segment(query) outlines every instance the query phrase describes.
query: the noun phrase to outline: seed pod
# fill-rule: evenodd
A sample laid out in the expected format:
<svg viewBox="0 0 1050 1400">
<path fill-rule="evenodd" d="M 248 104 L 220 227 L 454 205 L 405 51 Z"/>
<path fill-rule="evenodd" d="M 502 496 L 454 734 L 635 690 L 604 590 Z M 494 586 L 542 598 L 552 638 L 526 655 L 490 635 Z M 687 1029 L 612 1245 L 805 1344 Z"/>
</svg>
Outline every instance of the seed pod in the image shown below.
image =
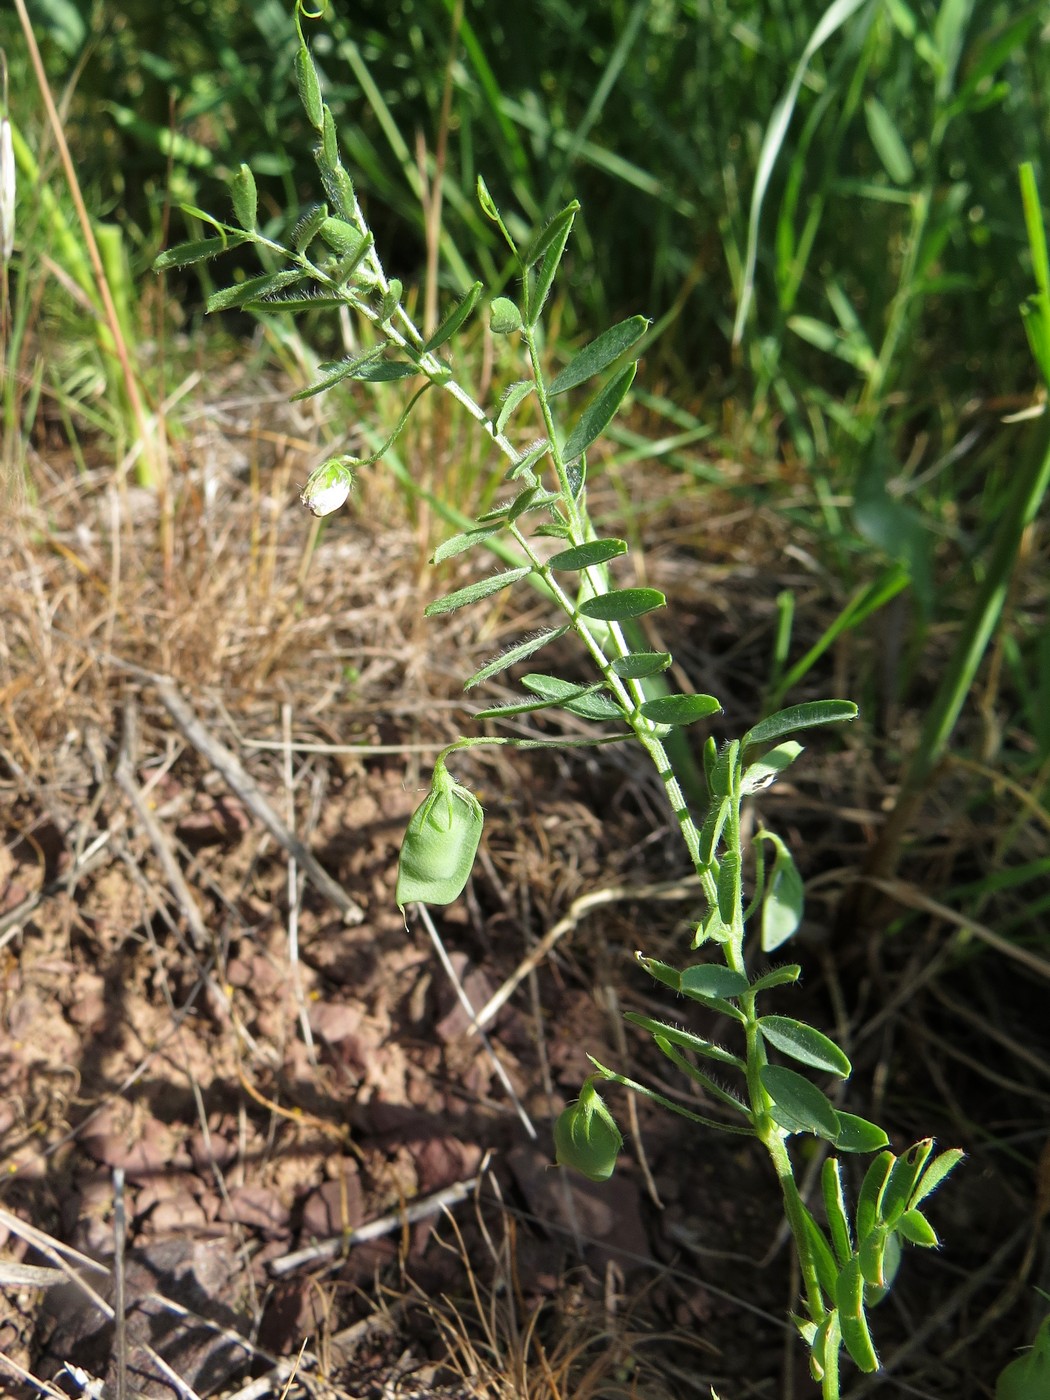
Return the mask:
<svg viewBox="0 0 1050 1400">
<path fill-rule="evenodd" d="M 340 256 L 358 251 L 365 236 L 355 226 L 342 219 L 331 217 L 327 217 L 321 225 L 319 231 L 321 237 L 336 254 Z"/>
<path fill-rule="evenodd" d="M 241 227 L 247 231 L 253 231 L 257 225 L 258 200 L 256 183 L 252 172 L 247 164 L 242 163 L 231 181 L 231 197 L 236 218 Z"/>
<path fill-rule="evenodd" d="M 571 1167 L 594 1182 L 606 1181 L 613 1172 L 618 1154 L 623 1145 L 622 1135 L 600 1096 L 589 1079 L 581 1090 L 579 1099 L 562 1112 L 555 1125 L 554 1135 L 557 1164 Z"/>
<path fill-rule="evenodd" d="M 315 130 L 321 131 L 323 126 L 323 106 L 318 75 L 309 52 L 305 44 L 301 44 L 295 56 L 295 67 L 300 99 L 308 119 Z"/>
<path fill-rule="evenodd" d="M 852 1359 L 862 1372 L 871 1373 L 878 1369 L 878 1358 L 873 1346 L 865 1314 L 864 1281 L 857 1256 L 853 1256 L 841 1270 L 836 1286 L 836 1304 L 838 1309 L 842 1339 Z"/>
<path fill-rule="evenodd" d="M 726 925 L 732 926 L 740 911 L 741 894 L 740 856 L 737 851 L 727 851 L 722 858 L 717 880 L 717 905 L 720 916 Z"/>
<path fill-rule="evenodd" d="M 484 815 L 480 803 L 469 790 L 453 782 L 440 758 L 433 772 L 431 790 L 412 816 L 400 849 L 396 898 L 401 909 L 411 902 L 445 905 L 453 902 L 462 892 L 471 871 L 482 833 Z"/>
</svg>

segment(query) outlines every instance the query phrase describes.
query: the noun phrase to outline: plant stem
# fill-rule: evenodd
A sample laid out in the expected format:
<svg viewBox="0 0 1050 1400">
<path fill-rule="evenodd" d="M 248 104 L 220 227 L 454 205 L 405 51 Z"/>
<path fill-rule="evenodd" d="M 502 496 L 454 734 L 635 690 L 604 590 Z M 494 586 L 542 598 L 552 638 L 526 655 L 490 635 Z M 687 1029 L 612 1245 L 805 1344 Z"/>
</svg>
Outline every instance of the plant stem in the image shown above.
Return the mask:
<svg viewBox="0 0 1050 1400">
<path fill-rule="evenodd" d="M 756 1124 L 756 1130 L 770 1155 L 780 1184 L 787 1218 L 795 1241 L 810 1319 L 819 1325 L 827 1314 L 813 1256 L 809 1242 L 804 1206 L 796 1184 L 793 1168 L 781 1130 L 773 1126 L 765 1132 Z M 749 1052 L 749 1069 L 751 1057 Z"/>
</svg>

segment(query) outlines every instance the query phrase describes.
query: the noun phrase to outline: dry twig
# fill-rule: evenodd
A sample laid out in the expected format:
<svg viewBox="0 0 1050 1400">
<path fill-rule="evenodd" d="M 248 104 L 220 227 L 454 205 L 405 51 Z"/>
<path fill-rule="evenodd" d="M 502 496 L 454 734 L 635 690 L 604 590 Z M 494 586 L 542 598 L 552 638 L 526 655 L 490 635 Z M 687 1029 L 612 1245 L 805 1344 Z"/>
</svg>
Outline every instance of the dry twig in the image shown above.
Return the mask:
<svg viewBox="0 0 1050 1400">
<path fill-rule="evenodd" d="M 236 795 L 288 853 L 292 855 L 312 882 L 342 913 L 347 924 L 363 922 L 364 912 L 323 868 L 315 856 L 290 830 L 263 795 L 255 781 L 232 752 L 210 733 L 169 678 L 155 675 L 151 677 L 161 702 L 184 737 L 223 777 Z"/>
</svg>

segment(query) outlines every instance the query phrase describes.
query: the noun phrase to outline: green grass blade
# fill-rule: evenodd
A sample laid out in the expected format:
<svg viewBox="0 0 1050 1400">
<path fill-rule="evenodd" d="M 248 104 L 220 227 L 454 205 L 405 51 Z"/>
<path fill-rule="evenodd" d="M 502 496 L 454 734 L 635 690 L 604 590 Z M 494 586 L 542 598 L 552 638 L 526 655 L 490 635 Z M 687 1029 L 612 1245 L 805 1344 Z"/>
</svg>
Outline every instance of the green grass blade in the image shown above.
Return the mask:
<svg viewBox="0 0 1050 1400">
<path fill-rule="evenodd" d="M 833 0 L 813 31 L 795 70 L 787 91 L 772 114 L 761 147 L 752 195 L 742 284 L 738 296 L 738 307 L 733 329 L 732 345 L 740 345 L 753 297 L 758 244 L 758 228 L 765 199 L 778 158 L 786 137 L 801 86 L 811 61 L 822 45 L 864 5 L 872 0 Z"/>
</svg>

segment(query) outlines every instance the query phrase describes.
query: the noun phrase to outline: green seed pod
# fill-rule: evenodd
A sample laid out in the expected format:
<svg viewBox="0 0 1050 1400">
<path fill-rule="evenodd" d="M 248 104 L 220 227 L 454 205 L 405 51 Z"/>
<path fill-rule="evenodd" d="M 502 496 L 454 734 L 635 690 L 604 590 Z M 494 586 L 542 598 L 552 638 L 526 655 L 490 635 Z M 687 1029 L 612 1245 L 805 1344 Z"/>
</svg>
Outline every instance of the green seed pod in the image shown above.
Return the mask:
<svg viewBox="0 0 1050 1400">
<path fill-rule="evenodd" d="M 243 229 L 250 231 L 256 229 L 258 204 L 256 183 L 250 168 L 242 162 L 238 171 L 231 181 L 231 195 L 235 216 Z"/>
<path fill-rule="evenodd" d="M 852 1359 L 862 1372 L 871 1373 L 878 1369 L 878 1359 L 872 1343 L 865 1313 L 864 1282 L 858 1257 L 853 1256 L 841 1270 L 836 1285 L 836 1301 L 839 1317 L 842 1339 Z"/>
<path fill-rule="evenodd" d="M 589 1079 L 582 1088 L 579 1099 L 560 1114 L 553 1131 L 558 1165 L 571 1167 L 592 1181 L 600 1182 L 608 1179 L 614 1170 L 618 1154 L 623 1145 L 622 1135 L 600 1096 Z"/>
<path fill-rule="evenodd" d="M 355 253 L 359 250 L 365 236 L 353 225 L 342 219 L 327 217 L 321 225 L 319 231 L 321 237 L 336 254 L 341 256 L 350 253 Z"/>
<path fill-rule="evenodd" d="M 723 922 L 731 927 L 740 910 L 741 891 L 740 857 L 737 851 L 727 851 L 722 858 L 717 880 L 717 907 Z"/>
<path fill-rule="evenodd" d="M 321 131 L 323 126 L 323 106 L 318 76 L 309 52 L 305 44 L 301 44 L 296 54 L 295 61 L 296 76 L 300 99 L 308 119 L 315 130 Z"/>
<path fill-rule="evenodd" d="M 453 782 L 440 758 L 433 772 L 431 790 L 412 816 L 400 849 L 396 897 L 400 909 L 412 902 L 446 905 L 453 902 L 461 893 L 469 876 L 481 837 L 484 817 L 480 803 L 469 790 Z"/>
</svg>

